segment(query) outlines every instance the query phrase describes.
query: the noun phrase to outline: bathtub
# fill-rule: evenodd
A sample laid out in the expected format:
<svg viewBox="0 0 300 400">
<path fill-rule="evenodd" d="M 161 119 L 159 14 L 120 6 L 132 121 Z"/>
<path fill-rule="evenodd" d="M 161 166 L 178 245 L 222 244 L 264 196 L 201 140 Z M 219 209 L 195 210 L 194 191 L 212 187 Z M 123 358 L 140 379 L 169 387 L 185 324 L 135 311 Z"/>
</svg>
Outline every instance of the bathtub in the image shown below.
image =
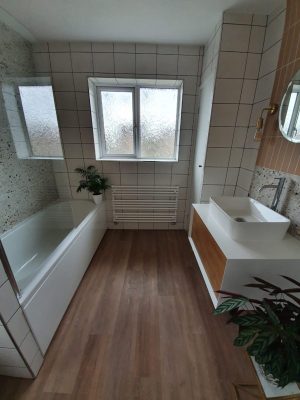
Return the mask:
<svg viewBox="0 0 300 400">
<path fill-rule="evenodd" d="M 96 207 L 91 201 L 79 200 L 58 202 L 53 204 L 22 222 L 0 237 L 1 242 L 11 270 L 15 279 L 20 303 L 38 343 L 43 353 L 45 353 L 58 326 L 86 270 L 106 230 L 106 220 L 105 201 Z"/>
</svg>

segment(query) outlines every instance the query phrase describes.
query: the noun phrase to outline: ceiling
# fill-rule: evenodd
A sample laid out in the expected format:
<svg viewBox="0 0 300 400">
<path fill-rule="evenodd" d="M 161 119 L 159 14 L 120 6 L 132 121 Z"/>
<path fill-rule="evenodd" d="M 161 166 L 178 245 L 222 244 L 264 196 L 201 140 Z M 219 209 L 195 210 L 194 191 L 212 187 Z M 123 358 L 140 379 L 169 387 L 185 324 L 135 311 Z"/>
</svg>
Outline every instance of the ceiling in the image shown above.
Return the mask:
<svg viewBox="0 0 300 400">
<path fill-rule="evenodd" d="M 262 14 L 269 14 L 283 3 L 283 0 L 0 0 L 0 5 L 7 17 L 6 20 L 15 18 L 19 27 L 28 31 L 28 37 L 38 40 L 44 40 L 117 41 L 164 43 L 177 43 L 204 44 L 219 20 L 224 10 Z"/>
</svg>

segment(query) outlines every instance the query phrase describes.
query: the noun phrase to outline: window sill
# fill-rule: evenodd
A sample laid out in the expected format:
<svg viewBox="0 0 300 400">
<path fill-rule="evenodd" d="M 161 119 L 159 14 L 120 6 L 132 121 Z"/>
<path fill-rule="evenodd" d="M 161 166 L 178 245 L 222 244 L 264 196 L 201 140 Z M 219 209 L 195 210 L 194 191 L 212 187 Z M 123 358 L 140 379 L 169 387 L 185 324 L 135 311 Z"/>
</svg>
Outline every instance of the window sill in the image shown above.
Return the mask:
<svg viewBox="0 0 300 400">
<path fill-rule="evenodd" d="M 178 158 L 170 159 L 154 159 L 148 158 L 150 159 L 142 158 L 144 159 L 130 158 L 112 158 L 106 157 L 104 158 L 97 158 L 96 161 L 110 161 L 123 162 L 121 161 L 128 162 L 165 162 L 165 163 L 169 162 L 171 163 L 178 162 Z"/>
</svg>

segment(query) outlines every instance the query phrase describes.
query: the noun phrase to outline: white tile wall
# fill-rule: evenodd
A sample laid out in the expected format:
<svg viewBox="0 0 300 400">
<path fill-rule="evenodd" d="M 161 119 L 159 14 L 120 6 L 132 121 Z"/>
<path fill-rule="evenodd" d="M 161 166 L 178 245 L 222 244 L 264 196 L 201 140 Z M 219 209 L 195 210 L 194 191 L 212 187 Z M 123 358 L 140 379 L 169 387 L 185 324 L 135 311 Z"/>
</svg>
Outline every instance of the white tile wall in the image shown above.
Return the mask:
<svg viewBox="0 0 300 400">
<path fill-rule="evenodd" d="M 85 198 L 89 197 L 86 192 L 77 193 L 76 189 L 79 176 L 74 175 L 74 168 L 83 166 L 94 165 L 109 178 L 110 184 L 139 185 L 172 185 L 177 184 L 183 189 L 189 186 L 190 165 L 192 156 L 191 149 L 195 134 L 197 109 L 197 86 L 199 82 L 202 67 L 203 49 L 198 46 L 141 44 L 127 43 L 52 43 L 35 45 L 35 64 L 38 73 L 50 70 L 54 86 L 54 91 L 66 160 L 62 163 L 54 162 L 54 166 L 59 193 L 61 197 Z M 178 164 L 166 163 L 103 162 L 95 161 L 91 124 L 87 80 L 88 76 L 115 76 L 170 79 L 182 79 L 184 83 L 184 94 L 182 108 L 181 134 Z M 187 191 L 181 192 L 184 200 L 187 204 L 182 211 L 184 215 L 189 213 L 190 206 L 187 199 Z M 184 227 L 182 222 L 173 228 Z M 149 225 L 139 225 L 149 229 Z M 108 222 L 112 223 L 110 213 Z M 216 53 L 217 49 L 213 49 L 212 54 Z M 115 225 L 109 224 L 115 229 Z"/>
<path fill-rule="evenodd" d="M 28 325 L 18 301 L 4 270 L 0 260 L 0 375 L 4 375 L 27 378 L 32 378 L 33 367 L 30 372 L 27 366 L 32 364 L 35 356 L 39 351 L 38 347 Z M 43 360 L 38 364 L 34 365 L 34 374 L 37 374 Z M 28 363 L 26 364 L 24 360 Z"/>
<path fill-rule="evenodd" d="M 281 8 L 271 17 L 261 15 L 239 14 L 225 13 L 223 17 L 221 41 L 210 126 L 204 172 L 204 183 L 201 201 L 208 201 L 210 195 L 218 194 L 247 195 L 249 190 L 256 160 L 259 143 L 253 141 L 256 120 L 262 108 L 269 102 L 274 80 L 274 72 L 276 68 L 283 30 L 284 18 L 284 12 Z M 210 41 L 206 47 L 206 55 L 212 52 Z"/>
</svg>

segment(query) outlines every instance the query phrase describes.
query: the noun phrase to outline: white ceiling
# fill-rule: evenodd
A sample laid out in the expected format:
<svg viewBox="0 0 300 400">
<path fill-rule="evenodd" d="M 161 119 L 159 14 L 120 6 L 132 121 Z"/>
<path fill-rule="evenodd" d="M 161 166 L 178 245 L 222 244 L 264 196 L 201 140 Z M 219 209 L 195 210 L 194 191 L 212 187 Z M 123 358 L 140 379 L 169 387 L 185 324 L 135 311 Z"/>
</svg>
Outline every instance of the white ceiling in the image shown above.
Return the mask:
<svg viewBox="0 0 300 400">
<path fill-rule="evenodd" d="M 220 20 L 223 10 L 229 10 L 262 14 L 269 14 L 283 3 L 283 0 L 0 0 L 0 6 L 8 15 L 13 17 L 31 33 L 36 40 L 69 40 L 108 41 L 125 41 L 163 43 L 179 43 L 204 44 L 207 40 L 215 25 Z"/>
</svg>

